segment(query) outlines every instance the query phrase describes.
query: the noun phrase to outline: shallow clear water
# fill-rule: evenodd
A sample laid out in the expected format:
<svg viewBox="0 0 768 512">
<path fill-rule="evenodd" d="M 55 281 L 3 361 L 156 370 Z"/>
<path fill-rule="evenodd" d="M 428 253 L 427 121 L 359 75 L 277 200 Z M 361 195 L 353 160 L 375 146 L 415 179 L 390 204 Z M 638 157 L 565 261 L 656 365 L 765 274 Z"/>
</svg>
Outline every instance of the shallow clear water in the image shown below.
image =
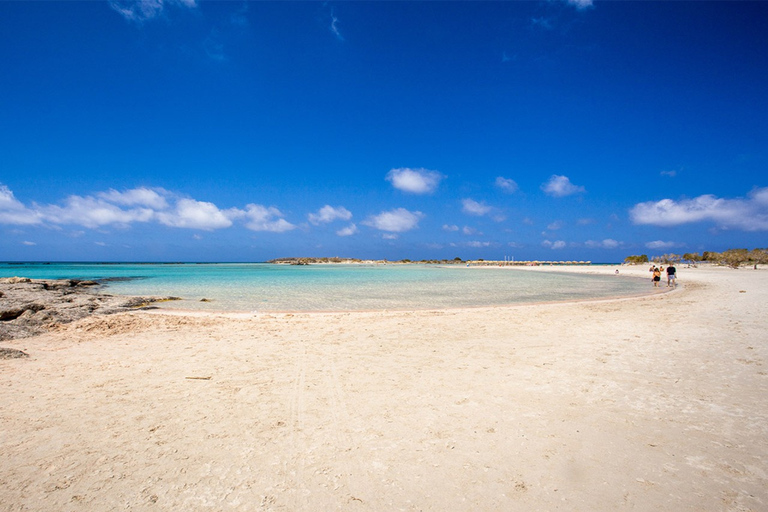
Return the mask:
<svg viewBox="0 0 768 512">
<path fill-rule="evenodd" d="M 509 268 L 421 265 L 321 265 L 299 266 L 263 264 L 146 264 L 36 263 L 14 264 L 0 263 L 0 277 L 17 276 L 44 279 L 72 278 L 83 279 L 119 279 L 106 282 L 106 293 L 136 295 L 177 296 L 184 300 L 161 303 L 162 308 L 239 311 L 321 311 L 443 308 L 570 300 L 648 293 L 647 280 L 605 275 L 589 275 L 530 272 Z"/>
</svg>

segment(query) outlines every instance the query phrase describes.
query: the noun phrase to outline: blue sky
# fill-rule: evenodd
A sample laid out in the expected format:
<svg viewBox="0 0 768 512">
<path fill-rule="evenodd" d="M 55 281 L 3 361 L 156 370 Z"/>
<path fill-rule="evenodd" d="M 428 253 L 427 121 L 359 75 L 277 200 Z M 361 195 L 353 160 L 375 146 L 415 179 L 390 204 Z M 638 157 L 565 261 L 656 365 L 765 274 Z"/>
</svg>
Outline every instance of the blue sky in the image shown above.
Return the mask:
<svg viewBox="0 0 768 512">
<path fill-rule="evenodd" d="M 768 247 L 768 2 L 565 2 L 230 2 L 195 0 L 0 3 L 0 260 L 191 261 L 255 261 L 298 255 L 401 259 L 463 258 L 619 261 L 629 255 Z"/>
</svg>

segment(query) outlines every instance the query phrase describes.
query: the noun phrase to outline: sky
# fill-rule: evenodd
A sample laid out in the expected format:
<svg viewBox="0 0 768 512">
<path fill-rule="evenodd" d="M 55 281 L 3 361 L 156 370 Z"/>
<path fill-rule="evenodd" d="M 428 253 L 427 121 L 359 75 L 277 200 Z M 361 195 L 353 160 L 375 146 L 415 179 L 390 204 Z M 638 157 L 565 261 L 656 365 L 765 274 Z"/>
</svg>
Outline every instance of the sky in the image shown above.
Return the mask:
<svg viewBox="0 0 768 512">
<path fill-rule="evenodd" d="M 261 2 L 186 0 L 0 2 L 0 261 L 264 261 L 277 257 L 324 256 L 387 259 L 483 259 L 621 261 L 626 257 L 768 246 L 768 2 L 598 1 Z"/>
</svg>

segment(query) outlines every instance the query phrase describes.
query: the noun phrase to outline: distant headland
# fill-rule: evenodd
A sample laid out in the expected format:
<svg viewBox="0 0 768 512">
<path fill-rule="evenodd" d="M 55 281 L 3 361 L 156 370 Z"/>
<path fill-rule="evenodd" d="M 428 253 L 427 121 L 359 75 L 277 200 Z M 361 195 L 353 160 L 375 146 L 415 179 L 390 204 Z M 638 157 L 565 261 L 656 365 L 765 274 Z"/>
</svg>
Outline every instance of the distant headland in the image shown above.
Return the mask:
<svg viewBox="0 0 768 512">
<path fill-rule="evenodd" d="M 408 259 L 396 260 L 381 260 L 333 257 L 288 257 L 269 260 L 267 263 L 273 264 L 296 265 L 327 264 L 430 264 L 453 265 L 488 266 L 526 266 L 549 265 L 590 265 L 592 261 L 553 261 L 531 260 L 487 260 L 483 259 L 471 260 L 464 260 L 458 257 L 453 259 L 448 259 L 412 260 Z"/>
</svg>

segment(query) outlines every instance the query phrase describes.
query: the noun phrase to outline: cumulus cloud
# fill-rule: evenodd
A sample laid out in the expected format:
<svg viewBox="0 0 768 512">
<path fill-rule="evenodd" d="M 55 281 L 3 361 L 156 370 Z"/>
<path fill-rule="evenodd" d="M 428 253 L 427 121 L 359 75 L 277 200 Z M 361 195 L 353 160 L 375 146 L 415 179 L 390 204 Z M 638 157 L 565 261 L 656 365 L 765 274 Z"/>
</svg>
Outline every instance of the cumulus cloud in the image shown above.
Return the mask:
<svg viewBox="0 0 768 512">
<path fill-rule="evenodd" d="M 348 220 L 352 218 L 352 213 L 342 206 L 337 207 L 333 207 L 329 205 L 324 205 L 318 212 L 309 214 L 308 218 L 311 223 L 315 225 L 323 224 L 332 222 L 336 220 Z"/>
<path fill-rule="evenodd" d="M 62 206 L 56 205 L 50 205 L 39 207 L 39 211 L 46 221 L 56 224 L 73 224 L 91 228 L 96 228 L 110 224 L 127 225 L 136 222 L 150 222 L 156 214 L 152 209 L 143 207 L 123 209 L 116 205 L 96 197 L 72 195 L 65 200 Z"/>
<path fill-rule="evenodd" d="M 495 179 L 495 186 L 500 189 L 507 193 L 514 193 L 519 189 L 518 185 L 514 180 L 506 178 L 500 176 Z"/>
<path fill-rule="evenodd" d="M 679 200 L 665 199 L 636 204 L 630 211 L 630 217 L 633 223 L 667 227 L 690 223 L 707 221 L 715 223 L 719 227 L 725 229 L 737 229 L 745 231 L 763 231 L 768 230 L 768 187 L 755 189 L 748 194 L 746 198 L 725 199 L 709 194 L 690 199 Z"/>
<path fill-rule="evenodd" d="M 42 222 L 42 217 L 39 212 L 29 209 L 19 201 L 15 197 L 12 191 L 6 185 L 0 185 L 0 224 L 23 225 L 27 225 L 38 224 Z"/>
<path fill-rule="evenodd" d="M 459 226 L 455 225 L 451 225 L 445 224 L 442 227 L 442 229 L 446 231 L 453 232 L 457 231 L 460 229 Z"/>
<path fill-rule="evenodd" d="M 482 216 L 487 214 L 491 212 L 493 208 L 481 202 L 478 202 L 470 198 L 462 199 L 462 211 L 468 214 L 478 216 Z"/>
<path fill-rule="evenodd" d="M 160 223 L 172 227 L 199 229 L 208 231 L 228 227 L 232 225 L 231 218 L 243 215 L 239 210 L 234 209 L 223 211 L 210 202 L 197 201 L 192 199 L 180 199 L 176 204 L 176 208 L 170 211 L 158 212 L 157 217 Z"/>
<path fill-rule="evenodd" d="M 98 197 L 106 201 L 117 204 L 129 206 L 143 206 L 158 210 L 166 209 L 168 205 L 165 195 L 169 193 L 162 189 L 153 189 L 141 187 L 122 192 L 111 189 L 107 192 L 97 194 Z"/>
<path fill-rule="evenodd" d="M 493 244 L 492 243 L 487 241 L 470 241 L 465 244 L 467 247 L 478 248 L 482 248 L 489 247 Z"/>
<path fill-rule="evenodd" d="M 356 225 L 354 223 L 350 225 L 337 231 L 336 234 L 339 236 L 350 236 L 355 234 L 359 231 Z"/>
<path fill-rule="evenodd" d="M 39 224 L 48 225 L 73 224 L 95 229 L 107 225 L 127 226 L 136 222 L 154 222 L 171 227 L 204 230 L 208 231 L 232 226 L 234 220 L 244 219 L 246 228 L 257 231 L 285 232 L 297 227 L 284 219 L 282 213 L 275 208 L 252 204 L 247 205 L 245 210 L 235 208 L 221 209 L 212 203 L 178 196 L 163 189 L 138 188 L 125 191 L 111 190 L 88 196 L 71 195 L 59 204 L 24 206 L 5 185 L 0 185 L 0 224 Z M 342 208 L 318 217 L 326 220 L 330 214 L 342 219 L 351 214 Z"/>
<path fill-rule="evenodd" d="M 555 197 L 563 197 L 579 193 L 585 192 L 585 188 L 582 186 L 573 185 L 568 177 L 560 175 L 552 175 L 548 181 L 542 184 L 541 189 L 548 195 Z"/>
<path fill-rule="evenodd" d="M 382 231 L 393 232 L 393 233 L 409 231 L 417 227 L 419 220 L 424 216 L 420 211 L 412 212 L 402 208 L 398 208 L 392 210 L 383 212 L 378 215 L 370 217 L 363 224 L 373 227 Z"/>
<path fill-rule="evenodd" d="M 437 188 L 440 182 L 444 177 L 440 172 L 420 168 L 416 169 L 404 168 L 391 169 L 385 178 L 391 182 L 394 187 L 405 192 L 416 194 L 426 194 L 434 192 Z"/>
<path fill-rule="evenodd" d="M 613 249 L 618 247 L 622 244 L 614 239 L 605 239 L 601 241 L 588 240 L 585 244 L 587 247 L 594 248 L 598 248 Z"/>
<path fill-rule="evenodd" d="M 244 215 L 247 220 L 246 227 L 254 231 L 283 232 L 295 229 L 296 226 L 285 220 L 282 213 L 276 207 L 267 207 L 256 204 L 248 204 Z"/>
<path fill-rule="evenodd" d="M 562 221 L 558 220 L 551 223 L 547 226 L 547 229 L 552 230 L 557 230 L 561 229 L 563 225 Z"/>
<path fill-rule="evenodd" d="M 134 22 L 139 23 L 158 17 L 163 14 L 166 7 L 170 6 L 188 8 L 193 8 L 197 5 L 195 0 L 109 0 L 110 7 L 121 15 L 127 20 Z"/>
<path fill-rule="evenodd" d="M 657 241 L 646 242 L 645 246 L 650 249 L 668 249 L 676 246 L 677 244 L 675 242 L 669 241 L 655 240 Z"/>
<path fill-rule="evenodd" d="M 561 240 L 556 241 L 544 240 L 542 243 L 543 246 L 548 247 L 552 249 L 561 249 L 566 247 L 566 242 Z"/>
</svg>

